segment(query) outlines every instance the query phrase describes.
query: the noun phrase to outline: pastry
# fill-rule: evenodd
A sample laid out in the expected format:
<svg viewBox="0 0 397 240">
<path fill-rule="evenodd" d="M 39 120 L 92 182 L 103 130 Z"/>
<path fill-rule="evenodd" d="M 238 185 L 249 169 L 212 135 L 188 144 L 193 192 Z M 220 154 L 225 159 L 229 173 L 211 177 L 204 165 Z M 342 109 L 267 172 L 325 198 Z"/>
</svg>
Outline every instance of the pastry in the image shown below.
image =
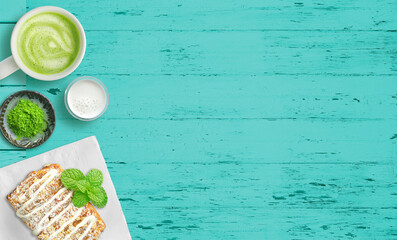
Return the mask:
<svg viewBox="0 0 397 240">
<path fill-rule="evenodd" d="M 90 202 L 82 208 L 77 208 L 72 204 L 73 191 L 64 187 L 60 179 L 61 174 L 63 170 L 58 164 L 50 164 L 39 170 L 31 172 L 25 180 L 20 183 L 14 191 L 7 196 L 8 201 L 15 210 L 17 215 L 33 232 L 39 240 L 97 240 L 102 232 L 105 228 L 105 223 Z"/>
</svg>

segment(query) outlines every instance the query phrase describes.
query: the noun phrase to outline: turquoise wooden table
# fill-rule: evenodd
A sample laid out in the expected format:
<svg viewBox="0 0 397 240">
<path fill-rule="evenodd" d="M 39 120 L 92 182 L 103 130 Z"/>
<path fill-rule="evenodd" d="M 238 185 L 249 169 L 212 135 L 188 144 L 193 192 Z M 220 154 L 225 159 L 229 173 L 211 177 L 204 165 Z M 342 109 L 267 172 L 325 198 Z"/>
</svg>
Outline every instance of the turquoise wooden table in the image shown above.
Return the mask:
<svg viewBox="0 0 397 240">
<path fill-rule="evenodd" d="M 38 148 L 26 151 L 14 148 L 2 138 L 0 144 L 0 167 L 92 135 L 97 136 L 121 202 L 133 239 L 397 239 L 397 180 L 396 176 L 397 98 L 397 2 L 393 0 L 342 0 L 265 1 L 261 0 L 239 1 L 188 0 L 184 1 L 138 0 L 105 1 L 95 0 L 67 1 L 63 0 L 0 0 L 0 59 L 10 56 L 9 41 L 13 26 L 25 12 L 38 6 L 53 5 L 64 8 L 76 15 L 85 29 L 88 43 L 86 55 L 80 67 L 71 75 L 59 81 L 43 82 L 32 79 L 19 72 L 0 82 L 1 99 L 22 88 L 40 91 L 50 98 L 56 108 L 57 126 L 50 140 Z M 69 115 L 63 103 L 64 90 L 70 81 L 85 74 L 97 77 L 107 85 L 110 93 L 110 105 L 104 116 L 92 122 L 80 122 Z"/>
</svg>

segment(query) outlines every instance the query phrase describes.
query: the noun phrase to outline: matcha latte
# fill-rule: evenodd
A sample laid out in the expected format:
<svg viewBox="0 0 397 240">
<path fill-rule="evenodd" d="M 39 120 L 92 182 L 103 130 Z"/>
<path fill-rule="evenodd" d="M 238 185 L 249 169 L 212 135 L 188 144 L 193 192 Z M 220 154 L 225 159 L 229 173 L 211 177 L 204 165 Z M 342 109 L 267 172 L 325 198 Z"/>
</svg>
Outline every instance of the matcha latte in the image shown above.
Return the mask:
<svg viewBox="0 0 397 240">
<path fill-rule="evenodd" d="M 36 73 L 49 75 L 59 73 L 68 68 L 75 60 L 79 52 L 80 46 L 80 42 L 79 31 L 70 19 L 60 14 L 52 12 L 44 12 L 33 16 L 24 22 L 18 33 L 17 40 L 17 48 L 18 54 L 25 66 Z"/>
</svg>

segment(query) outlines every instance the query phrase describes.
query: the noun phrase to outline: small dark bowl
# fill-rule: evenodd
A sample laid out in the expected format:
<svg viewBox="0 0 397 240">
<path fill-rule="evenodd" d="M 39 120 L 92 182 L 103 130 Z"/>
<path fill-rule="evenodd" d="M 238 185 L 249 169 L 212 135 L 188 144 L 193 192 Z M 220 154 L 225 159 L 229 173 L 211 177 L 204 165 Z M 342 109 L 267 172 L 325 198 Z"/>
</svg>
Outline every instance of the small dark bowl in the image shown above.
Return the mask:
<svg viewBox="0 0 397 240">
<path fill-rule="evenodd" d="M 13 145 L 18 147 L 27 149 L 32 148 L 39 146 L 48 140 L 54 130 L 56 124 L 56 120 L 55 113 L 53 106 L 47 97 L 40 93 L 35 91 L 25 90 L 14 93 L 9 96 L 3 103 L 0 108 L 0 129 L 5 139 Z M 8 125 L 6 117 L 10 110 L 14 108 L 21 98 L 27 99 L 37 104 L 44 111 L 45 115 L 45 119 L 47 122 L 47 129 L 42 133 L 37 134 L 34 138 L 23 138 L 17 139 L 17 136 L 13 133 Z"/>
</svg>

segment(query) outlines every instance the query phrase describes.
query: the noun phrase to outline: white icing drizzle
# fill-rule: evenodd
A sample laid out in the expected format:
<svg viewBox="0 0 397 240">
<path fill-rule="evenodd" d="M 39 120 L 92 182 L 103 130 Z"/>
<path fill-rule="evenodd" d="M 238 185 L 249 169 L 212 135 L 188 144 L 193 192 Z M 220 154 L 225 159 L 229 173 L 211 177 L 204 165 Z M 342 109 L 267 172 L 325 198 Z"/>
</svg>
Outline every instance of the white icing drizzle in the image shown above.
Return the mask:
<svg viewBox="0 0 397 240">
<path fill-rule="evenodd" d="M 57 236 L 59 233 L 63 231 L 65 227 L 72 223 L 79 217 L 83 210 L 83 208 L 79 208 L 77 212 L 75 213 L 71 219 L 62 225 L 61 226 L 58 230 L 52 233 L 48 238 L 48 240 L 50 240 Z"/>
<path fill-rule="evenodd" d="M 72 205 L 70 203 L 65 209 L 49 222 L 46 226 L 42 226 L 41 230 L 42 230 L 49 227 L 50 226 L 57 220 L 66 212 L 70 209 L 72 209 Z M 38 235 L 41 231 L 38 231 L 41 229 L 37 229 L 39 230 L 33 232 L 34 235 Z"/>
<path fill-rule="evenodd" d="M 56 176 L 57 172 L 56 170 L 52 169 L 46 173 L 42 178 L 27 189 L 23 196 L 25 197 L 27 193 L 28 193 L 30 189 L 33 189 L 33 187 L 40 183 L 49 175 L 48 179 L 40 186 L 38 190 L 34 192 L 30 199 L 26 202 L 18 209 L 16 213 L 18 217 L 24 216 L 21 213 L 29 204 L 35 200 L 36 200 L 37 196 L 41 190 L 45 188 L 54 177 Z"/>
<path fill-rule="evenodd" d="M 65 188 L 63 188 L 57 192 L 51 199 L 44 204 L 39 207 L 36 208 L 31 212 L 27 214 L 23 215 L 24 214 L 18 214 L 17 212 L 17 216 L 21 218 L 27 218 L 32 215 L 36 212 L 43 208 L 49 204 L 54 200 L 62 193 L 66 190 L 68 189 Z"/>
<path fill-rule="evenodd" d="M 73 194 L 73 192 L 70 192 L 65 199 L 60 202 L 51 209 L 41 220 L 37 225 L 35 229 L 33 229 L 33 233 L 34 235 L 38 235 L 42 230 L 47 228 L 52 225 L 55 221 L 59 219 L 68 208 L 72 206 L 70 204 L 59 214 L 55 217 L 48 223 L 46 225 L 42 225 L 43 221 L 44 221 L 56 210 L 71 198 Z M 63 190 L 62 188 L 60 191 Z"/>
<path fill-rule="evenodd" d="M 96 222 L 98 220 L 93 216 L 87 216 L 83 221 L 79 223 L 71 233 L 64 238 L 64 240 L 70 239 L 71 235 L 72 235 L 79 230 L 79 228 L 83 226 L 89 221 L 90 221 L 90 223 L 84 232 L 78 239 L 78 240 L 82 240 L 88 233 L 89 231 Z"/>
<path fill-rule="evenodd" d="M 31 216 L 35 213 L 49 205 L 63 193 L 68 190 L 64 187 L 57 192 L 52 198 L 40 206 L 35 208 L 31 212 L 26 214 L 22 214 L 22 212 L 30 204 L 35 201 L 41 191 L 58 175 L 58 171 L 54 169 L 50 169 L 41 179 L 30 186 L 22 196 L 25 197 L 29 191 L 42 182 L 44 182 L 39 188 L 38 190 L 33 193 L 29 200 L 24 203 L 16 212 L 17 216 L 21 218 L 26 219 Z M 73 209 L 73 205 L 71 201 L 64 210 L 45 224 L 42 223 L 49 218 L 49 216 L 60 207 L 70 200 L 73 195 L 73 191 L 70 191 L 65 198 L 54 206 L 52 208 L 39 222 L 33 230 L 33 235 L 39 235 L 41 231 L 42 231 L 50 226 L 60 219 L 62 215 L 68 211 L 69 209 Z M 73 231 L 65 237 L 65 240 L 70 238 L 71 235 L 75 233 L 83 226 L 89 222 L 90 223 L 84 232 L 79 238 L 78 240 L 85 238 L 89 231 L 96 222 L 97 221 L 96 217 L 91 215 L 87 217 L 75 227 Z M 67 226 L 75 221 L 81 214 L 84 208 L 79 208 L 70 220 L 62 224 L 58 230 L 54 232 L 49 236 L 48 240 L 51 240 L 64 230 Z"/>
</svg>

